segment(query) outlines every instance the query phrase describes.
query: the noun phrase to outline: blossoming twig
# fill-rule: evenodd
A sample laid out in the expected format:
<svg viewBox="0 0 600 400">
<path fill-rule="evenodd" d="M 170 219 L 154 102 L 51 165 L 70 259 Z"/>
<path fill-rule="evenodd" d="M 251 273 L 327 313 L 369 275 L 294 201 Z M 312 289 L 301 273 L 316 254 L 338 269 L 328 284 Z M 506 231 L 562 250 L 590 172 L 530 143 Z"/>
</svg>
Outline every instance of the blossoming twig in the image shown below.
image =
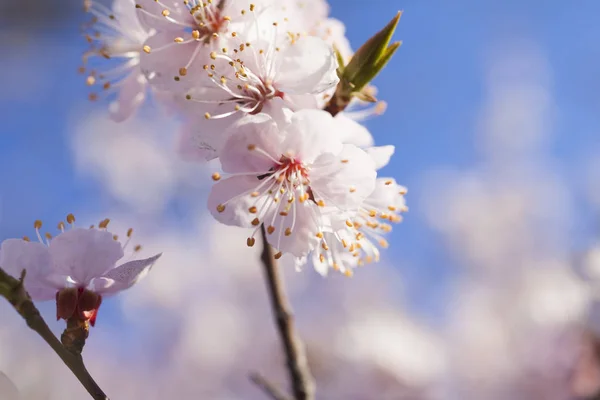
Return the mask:
<svg viewBox="0 0 600 400">
<path fill-rule="evenodd" d="M 272 308 L 280 337 L 282 341 L 287 361 L 287 367 L 291 382 L 295 400 L 310 400 L 314 399 L 314 383 L 309 369 L 306 355 L 303 343 L 295 331 L 294 319 L 289 302 L 286 296 L 283 282 L 280 276 L 271 246 L 267 242 L 267 234 L 263 225 L 261 228 L 263 243 L 263 249 L 261 257 L 264 267 L 267 286 Z"/>
<path fill-rule="evenodd" d="M 85 366 L 81 355 L 70 352 L 66 349 L 52 332 L 33 303 L 29 295 L 24 288 L 23 283 L 25 276 L 25 270 L 23 270 L 19 279 L 17 279 L 9 275 L 0 268 L 0 295 L 6 298 L 15 309 L 25 320 L 28 326 L 42 337 L 50 346 L 73 373 L 94 399 L 99 400 L 108 400 L 107 396 L 90 375 Z"/>
<path fill-rule="evenodd" d="M 269 396 L 274 400 L 290 400 L 290 398 L 279 390 L 278 388 L 265 377 L 259 373 L 252 373 L 249 378 L 258 386 Z"/>
</svg>

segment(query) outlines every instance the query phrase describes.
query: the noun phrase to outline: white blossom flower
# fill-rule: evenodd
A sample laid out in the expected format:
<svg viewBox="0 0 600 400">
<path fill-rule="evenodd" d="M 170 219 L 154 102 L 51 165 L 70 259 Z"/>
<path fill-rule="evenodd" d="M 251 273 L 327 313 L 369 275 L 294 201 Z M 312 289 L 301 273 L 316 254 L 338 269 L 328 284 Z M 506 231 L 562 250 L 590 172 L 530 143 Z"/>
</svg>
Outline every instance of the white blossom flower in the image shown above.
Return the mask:
<svg viewBox="0 0 600 400">
<path fill-rule="evenodd" d="M 144 43 L 152 32 L 144 28 L 136 16 L 134 5 L 134 0 L 114 0 L 112 10 L 95 0 L 85 0 L 85 10 L 93 15 L 92 23 L 87 27 L 85 36 L 91 47 L 89 51 L 84 54 L 84 66 L 80 71 L 87 74 L 86 83 L 90 86 L 100 87 L 101 94 L 116 98 L 109 104 L 109 110 L 113 120 L 120 122 L 133 115 L 146 98 L 147 86 L 147 81 L 140 69 L 140 54 Z M 96 91 L 90 94 L 90 100 L 96 100 L 100 96 Z M 114 66 L 108 69 L 106 64 Z"/>
<path fill-rule="evenodd" d="M 333 118 L 326 112 L 318 110 L 302 110 L 295 113 L 288 119 L 277 121 L 267 114 L 246 117 L 232 128 L 232 133 L 223 148 L 220 158 L 223 170 L 231 176 L 222 180 L 219 174 L 212 176 L 217 182 L 210 193 L 208 201 L 209 209 L 216 219 L 226 224 L 247 227 L 257 227 L 248 241 L 248 245 L 254 245 L 254 237 L 260 224 L 264 224 L 268 233 L 268 240 L 279 251 L 277 258 L 286 251 L 300 258 L 320 244 L 327 247 L 324 237 L 330 219 L 322 210 L 351 217 L 374 189 L 376 176 L 374 162 L 365 151 L 351 144 L 342 144 L 334 133 L 336 126 Z"/>
<path fill-rule="evenodd" d="M 408 211 L 404 196 L 407 192 L 406 188 L 397 184 L 393 178 L 377 178 L 374 191 L 365 200 L 354 217 L 350 219 L 344 220 L 334 215 L 330 224 L 331 230 L 324 234 L 328 246 L 315 249 L 312 254 L 312 263 L 316 270 L 323 275 L 327 274 L 329 267 L 351 277 L 353 268 L 375 261 L 379 261 L 380 255 L 379 247 L 388 248 L 388 243 L 383 234 L 390 232 L 392 228 L 389 222 L 398 223 L 402 221 L 401 213 Z"/>
<path fill-rule="evenodd" d="M 176 0 L 137 0 L 136 9 L 140 20 L 150 29 L 157 33 L 149 38 L 143 45 L 142 68 L 151 84 L 160 88 L 183 93 L 195 81 L 205 79 L 206 75 L 201 67 L 210 61 L 210 53 L 227 46 L 226 33 L 245 28 L 252 20 L 249 10 L 251 6 L 248 0 L 190 0 L 186 1 Z"/>
<path fill-rule="evenodd" d="M 67 222 L 71 225 L 71 229 L 65 230 L 65 223 L 61 222 L 58 226 L 61 232 L 54 238 L 47 232 L 44 239 L 40 233 L 41 221 L 36 221 L 34 225 L 39 242 L 31 242 L 26 236 L 22 239 L 7 239 L 0 245 L 0 267 L 13 276 L 19 276 L 22 270 L 26 269 L 25 287 L 32 299 L 38 301 L 57 300 L 57 317 L 66 319 L 75 316 L 94 325 L 97 311 L 103 297 L 115 294 L 130 287 L 146 274 L 161 254 L 145 259 L 128 261 L 117 266 L 117 262 L 124 257 L 124 252 L 130 241 L 133 231 L 129 228 L 124 245 L 118 241 L 118 237 L 107 231 L 108 219 L 101 221 L 97 228 L 93 227 L 86 229 L 74 227 L 75 217 L 70 213 L 67 217 Z M 136 245 L 133 252 L 138 252 L 142 246 Z"/>
<path fill-rule="evenodd" d="M 218 157 L 218 150 L 211 143 L 223 140 L 217 137 L 233 123 L 246 114 L 273 113 L 283 106 L 295 110 L 306 108 L 318 108 L 318 100 L 323 92 L 336 86 L 339 80 L 337 76 L 337 62 L 330 45 L 320 38 L 289 32 L 285 27 L 286 22 L 273 22 L 271 14 L 262 14 L 256 17 L 246 33 L 228 32 L 228 46 L 209 52 L 210 62 L 204 65 L 207 76 L 189 89 L 185 97 L 190 104 L 184 108 L 189 121 L 184 129 L 183 142 L 190 146 L 200 142 L 208 151 L 200 150 L 206 160 Z"/>
</svg>

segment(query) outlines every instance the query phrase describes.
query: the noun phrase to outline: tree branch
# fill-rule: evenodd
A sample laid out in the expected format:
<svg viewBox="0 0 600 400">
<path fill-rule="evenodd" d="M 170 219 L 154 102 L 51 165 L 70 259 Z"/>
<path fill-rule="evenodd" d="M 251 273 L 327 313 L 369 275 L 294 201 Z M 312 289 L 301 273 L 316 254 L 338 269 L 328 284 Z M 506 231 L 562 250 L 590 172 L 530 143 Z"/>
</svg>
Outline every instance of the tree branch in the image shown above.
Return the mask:
<svg viewBox="0 0 600 400">
<path fill-rule="evenodd" d="M 267 241 L 265 228 L 261 225 L 261 230 L 263 242 L 263 249 L 261 257 L 264 267 L 266 282 L 274 317 L 283 346 L 286 357 L 288 371 L 295 400 L 313 400 L 315 388 L 308 364 L 303 343 L 295 331 L 295 327 L 294 318 L 285 291 L 284 285 L 279 273 L 272 249 Z"/>
<path fill-rule="evenodd" d="M 280 391 L 277 387 L 266 378 L 262 375 L 258 373 L 252 373 L 250 376 L 250 380 L 263 390 L 266 394 L 274 400 L 291 400 L 288 396 Z"/>
<path fill-rule="evenodd" d="M 24 288 L 23 283 L 25 276 L 25 271 L 23 271 L 19 280 L 9 275 L 0 268 L 0 295 L 6 298 L 8 301 L 23 318 L 29 327 L 41 336 L 46 342 L 56 353 L 95 400 L 110 400 L 107 396 L 97 384 L 87 370 L 83 362 L 81 355 L 70 352 L 66 349 L 52 332 L 33 303 L 30 297 Z"/>
</svg>

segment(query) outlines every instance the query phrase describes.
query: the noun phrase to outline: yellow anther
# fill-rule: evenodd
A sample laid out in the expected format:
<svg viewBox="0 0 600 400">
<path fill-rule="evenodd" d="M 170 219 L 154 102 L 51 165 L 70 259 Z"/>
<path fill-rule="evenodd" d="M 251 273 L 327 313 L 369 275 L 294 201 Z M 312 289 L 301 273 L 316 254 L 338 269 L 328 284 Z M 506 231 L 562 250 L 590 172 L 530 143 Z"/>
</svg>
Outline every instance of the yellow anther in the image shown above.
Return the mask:
<svg viewBox="0 0 600 400">
<path fill-rule="evenodd" d="M 251 3 L 249 9 L 251 10 L 249 11 L 254 11 L 255 7 L 255 4 Z"/>
<path fill-rule="evenodd" d="M 254 144 L 249 144 L 247 147 L 248 150 L 251 151 L 255 150 L 256 149 L 256 145 Z"/>
<path fill-rule="evenodd" d="M 385 185 L 389 186 L 390 185 L 394 182 L 391 180 L 389 180 L 385 182 Z"/>
<path fill-rule="evenodd" d="M 396 207 L 392 206 L 388 206 L 388 210 L 393 212 L 396 211 Z"/>
<path fill-rule="evenodd" d="M 221 204 L 217 205 L 217 208 L 216 208 L 219 213 L 222 213 L 225 209 L 225 205 Z"/>
<path fill-rule="evenodd" d="M 317 238 L 322 239 L 323 237 L 323 233 L 321 232 L 317 232 L 316 235 Z"/>
<path fill-rule="evenodd" d="M 42 226 L 42 222 L 41 220 L 38 220 L 34 221 L 34 228 L 36 229 L 40 229 Z"/>
<path fill-rule="evenodd" d="M 61 222 L 58 223 L 57 228 L 58 229 L 62 231 L 62 229 L 63 231 L 65 227 L 65 223 L 61 221 Z"/>
<path fill-rule="evenodd" d="M 319 257 L 320 262 L 324 262 L 325 260 L 325 258 L 323 254 L 320 254 Z"/>
<path fill-rule="evenodd" d="M 164 9 L 161 13 L 164 17 L 168 17 L 170 15 L 170 11 L 166 9 Z"/>
<path fill-rule="evenodd" d="M 317 202 L 318 206 L 323 207 L 325 207 L 326 204 L 325 203 L 322 199 Z"/>
<path fill-rule="evenodd" d="M 96 81 L 95 77 L 91 76 L 88 76 L 86 79 L 86 84 L 89 86 L 93 86 Z"/>
<path fill-rule="evenodd" d="M 278 214 L 281 216 L 288 216 L 288 212 L 284 211 L 282 211 Z"/>
<path fill-rule="evenodd" d="M 347 163 L 350 161 L 347 159 L 343 159 L 342 158 L 341 163 Z"/>
<path fill-rule="evenodd" d="M 292 229 L 288 227 L 289 228 L 286 228 L 285 232 L 285 236 L 290 236 L 292 233 Z"/>
<path fill-rule="evenodd" d="M 133 228 L 129 228 L 126 235 L 127 235 L 128 239 L 129 238 L 132 236 L 133 232 Z"/>
<path fill-rule="evenodd" d="M 255 206 L 253 206 L 248 209 L 250 213 L 254 213 L 253 214 L 257 213 L 257 207 Z"/>
<path fill-rule="evenodd" d="M 254 218 L 251 222 L 251 223 L 253 226 L 257 226 L 261 223 L 260 222 L 258 218 Z"/>
<path fill-rule="evenodd" d="M 219 181 L 221 179 L 221 175 L 217 172 L 216 172 L 212 174 L 212 177 L 213 181 Z"/>
<path fill-rule="evenodd" d="M 347 277 L 352 277 L 353 275 L 353 274 L 352 270 L 348 269 L 347 268 L 344 272 L 344 275 Z"/>
<path fill-rule="evenodd" d="M 247 241 L 247 246 L 249 247 L 253 247 L 255 243 L 255 239 L 253 238 L 248 238 Z"/>
<path fill-rule="evenodd" d="M 321 245 L 324 250 L 326 251 L 330 250 L 329 249 L 328 245 L 324 242 L 322 242 L 322 245 Z"/>
<path fill-rule="evenodd" d="M 134 248 L 134 252 L 139 252 L 142 248 L 142 246 L 140 245 L 136 245 Z"/>
<path fill-rule="evenodd" d="M 175 43 L 181 43 L 185 40 L 181 37 L 176 37 L 174 40 Z"/>
<path fill-rule="evenodd" d="M 180 76 L 186 76 L 187 74 L 187 68 L 183 67 L 179 69 L 179 72 Z"/>
<path fill-rule="evenodd" d="M 255 191 L 250 194 L 252 198 L 253 196 L 254 198 L 259 196 L 260 194 L 259 192 Z"/>
<path fill-rule="evenodd" d="M 211 118 L 211 114 L 207 112 L 204 114 L 205 119 L 207 119 L 207 120 Z"/>
<path fill-rule="evenodd" d="M 352 222 L 353 221 L 347 220 L 345 222 L 348 227 L 352 227 L 354 226 Z"/>
<path fill-rule="evenodd" d="M 45 233 L 45 237 L 50 240 L 51 238 L 52 240 L 52 235 L 49 233 Z"/>
<path fill-rule="evenodd" d="M 379 245 L 383 248 L 387 248 L 389 247 L 389 243 L 384 239 L 380 239 L 379 241 Z"/>
<path fill-rule="evenodd" d="M 349 192 L 352 193 L 356 192 L 356 188 L 352 186 L 349 188 Z"/>
<path fill-rule="evenodd" d="M 377 212 L 374 210 L 370 210 L 369 212 L 369 216 L 373 218 L 375 218 L 377 216 Z"/>
<path fill-rule="evenodd" d="M 198 30 L 194 30 L 193 29 L 192 34 L 193 39 L 198 40 L 200 37 L 200 32 Z"/>
<path fill-rule="evenodd" d="M 281 258 L 283 254 L 281 253 L 283 252 L 279 252 L 274 255 L 274 259 L 278 260 L 279 259 Z"/>
<path fill-rule="evenodd" d="M 214 51 L 213 50 L 210 54 L 211 59 L 216 60 L 217 56 L 217 53 Z"/>
<path fill-rule="evenodd" d="M 144 45 L 143 47 L 143 51 L 148 54 L 152 53 L 151 52 L 151 47 L 147 45 Z"/>
<path fill-rule="evenodd" d="M 113 235 L 113 240 L 118 241 L 119 238 L 118 235 Z"/>
<path fill-rule="evenodd" d="M 346 240 L 344 239 L 342 239 L 341 242 L 344 248 L 347 248 L 348 244 Z"/>
<path fill-rule="evenodd" d="M 101 229 L 106 229 L 110 221 L 111 220 L 107 218 L 107 219 L 102 220 L 98 225 L 98 227 Z"/>
<path fill-rule="evenodd" d="M 30 241 L 29 237 L 25 236 L 22 238 L 22 239 L 27 242 L 31 242 Z"/>
<path fill-rule="evenodd" d="M 267 232 L 270 234 L 271 234 L 275 231 L 275 227 L 274 226 L 270 226 L 267 228 Z"/>
</svg>

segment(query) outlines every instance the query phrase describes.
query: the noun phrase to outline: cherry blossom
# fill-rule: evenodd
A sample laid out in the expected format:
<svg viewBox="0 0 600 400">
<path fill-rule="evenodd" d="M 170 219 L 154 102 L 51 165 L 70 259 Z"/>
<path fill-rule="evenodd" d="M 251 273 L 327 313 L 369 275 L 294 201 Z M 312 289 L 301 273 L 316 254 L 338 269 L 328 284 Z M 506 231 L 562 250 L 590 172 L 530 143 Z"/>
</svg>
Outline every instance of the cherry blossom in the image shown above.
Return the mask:
<svg viewBox="0 0 600 400">
<path fill-rule="evenodd" d="M 65 229 L 65 222 L 59 222 L 60 233 L 55 237 L 48 233 L 42 236 L 40 232 L 42 225 L 41 221 L 36 221 L 34 225 L 39 242 L 31 242 L 27 236 L 22 239 L 7 239 L 0 245 L 0 266 L 9 274 L 19 276 L 22 270 L 26 269 L 25 287 L 33 300 L 42 301 L 57 299 L 57 317 L 67 319 L 74 317 L 87 321 L 94 325 L 98 309 L 103 297 L 113 295 L 132 286 L 149 271 L 161 254 L 145 259 L 133 260 L 127 259 L 117 267 L 117 262 L 123 258 L 132 236 L 132 229 L 128 230 L 124 244 L 120 243 L 117 236 L 107 231 L 108 219 L 101 221 L 98 226 L 87 229 L 74 227 L 75 218 L 71 213 L 65 218 L 72 229 Z M 133 248 L 134 253 L 140 251 L 141 246 L 137 245 Z"/>
<path fill-rule="evenodd" d="M 118 122 L 125 120 L 131 116 L 145 100 L 147 89 L 147 81 L 140 68 L 140 54 L 144 43 L 153 31 L 144 28 L 136 16 L 133 0 L 114 0 L 111 10 L 96 0 L 84 0 L 85 10 L 93 15 L 92 21 L 86 28 L 85 36 L 90 45 L 90 49 L 84 55 L 84 66 L 80 71 L 87 74 L 86 83 L 92 87 L 99 87 L 102 95 L 116 98 L 109 105 L 110 114 L 112 119 Z M 91 100 L 97 100 L 101 95 L 97 92 L 93 92 L 89 95 Z"/>
<path fill-rule="evenodd" d="M 316 270 L 323 275 L 327 274 L 329 268 L 339 271 L 349 276 L 353 275 L 351 270 L 357 266 L 379 261 L 380 255 L 379 247 L 388 248 L 388 241 L 382 236 L 392 230 L 390 223 L 398 223 L 402 221 L 401 213 L 408 211 L 404 197 L 407 192 L 406 188 L 397 184 L 393 178 L 377 178 L 375 189 L 366 199 L 353 219 L 344 220 L 334 213 L 330 224 L 331 230 L 324 234 L 324 241 L 327 245 L 315 249 L 312 254 L 312 262 Z"/>
<path fill-rule="evenodd" d="M 318 110 L 300 110 L 290 117 L 278 121 L 263 113 L 245 118 L 232 128 L 232 133 L 223 148 L 220 158 L 224 172 L 230 175 L 223 180 L 218 173 L 212 177 L 217 181 L 209 196 L 208 203 L 211 213 L 222 223 L 244 227 L 255 227 L 255 231 L 248 240 L 248 245 L 253 245 L 260 224 L 264 224 L 268 233 L 268 240 L 278 250 L 277 259 L 284 251 L 301 258 L 322 242 L 324 233 L 328 228 L 329 218 L 321 210 L 333 210 L 340 215 L 353 215 L 374 188 L 376 175 L 374 162 L 366 152 L 354 145 L 341 143 L 333 132 L 336 126 L 333 118 L 328 113 Z"/>
</svg>

